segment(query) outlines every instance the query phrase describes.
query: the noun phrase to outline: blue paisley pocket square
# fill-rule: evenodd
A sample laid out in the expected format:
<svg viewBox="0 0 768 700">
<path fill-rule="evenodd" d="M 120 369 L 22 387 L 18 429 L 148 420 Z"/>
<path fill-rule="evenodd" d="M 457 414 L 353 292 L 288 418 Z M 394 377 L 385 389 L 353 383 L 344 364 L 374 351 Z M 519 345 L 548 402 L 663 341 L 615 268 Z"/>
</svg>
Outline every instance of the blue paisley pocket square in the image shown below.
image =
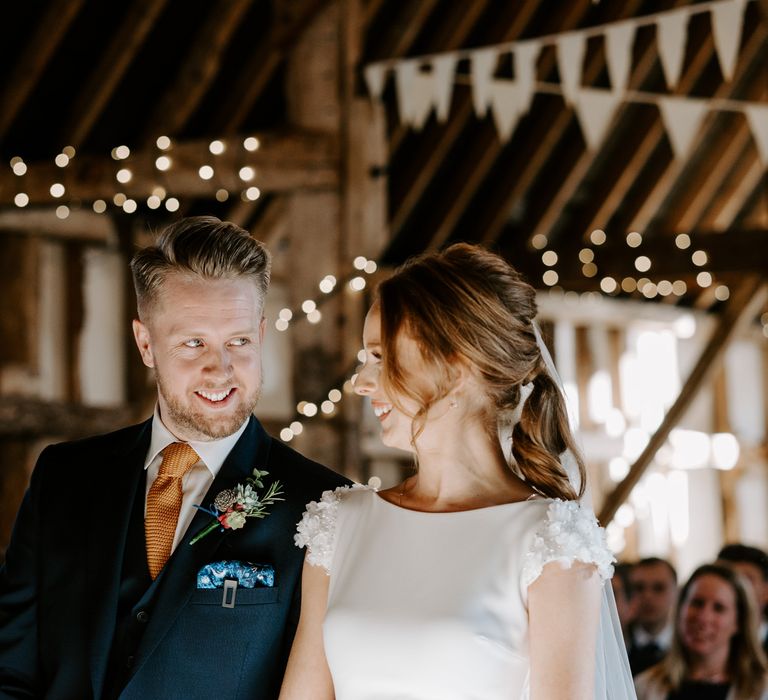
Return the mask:
<svg viewBox="0 0 768 700">
<path fill-rule="evenodd" d="M 248 562 L 233 560 L 223 560 L 206 564 L 197 573 L 197 589 L 216 589 L 225 587 L 225 581 L 236 581 L 238 587 L 246 588 L 267 587 L 273 587 L 275 575 L 274 568 L 271 564 L 256 564 Z"/>
</svg>

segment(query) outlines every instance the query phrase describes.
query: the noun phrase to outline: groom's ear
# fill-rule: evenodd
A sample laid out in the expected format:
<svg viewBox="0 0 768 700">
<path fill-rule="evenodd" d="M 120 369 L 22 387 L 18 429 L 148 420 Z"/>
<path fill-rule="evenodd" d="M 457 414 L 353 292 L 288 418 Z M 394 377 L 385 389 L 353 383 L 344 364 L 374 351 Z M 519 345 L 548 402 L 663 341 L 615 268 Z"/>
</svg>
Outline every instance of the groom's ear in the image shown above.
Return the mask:
<svg viewBox="0 0 768 700">
<path fill-rule="evenodd" d="M 138 319 L 132 320 L 132 327 L 136 344 L 139 350 L 143 363 L 150 368 L 154 368 L 154 360 L 152 351 L 151 338 L 148 327 Z"/>
</svg>

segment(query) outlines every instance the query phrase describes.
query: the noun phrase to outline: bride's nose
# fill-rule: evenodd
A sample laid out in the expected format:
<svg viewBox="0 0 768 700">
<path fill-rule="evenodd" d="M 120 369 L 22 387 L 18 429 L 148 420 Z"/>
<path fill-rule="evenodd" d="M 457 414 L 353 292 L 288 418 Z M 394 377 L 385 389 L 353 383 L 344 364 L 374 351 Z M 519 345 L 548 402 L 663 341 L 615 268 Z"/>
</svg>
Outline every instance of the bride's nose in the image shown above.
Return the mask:
<svg viewBox="0 0 768 700">
<path fill-rule="evenodd" d="M 354 389 L 355 393 L 361 396 L 367 395 L 373 392 L 378 386 L 377 371 L 368 364 L 364 364 L 359 368 L 354 381 Z"/>
</svg>

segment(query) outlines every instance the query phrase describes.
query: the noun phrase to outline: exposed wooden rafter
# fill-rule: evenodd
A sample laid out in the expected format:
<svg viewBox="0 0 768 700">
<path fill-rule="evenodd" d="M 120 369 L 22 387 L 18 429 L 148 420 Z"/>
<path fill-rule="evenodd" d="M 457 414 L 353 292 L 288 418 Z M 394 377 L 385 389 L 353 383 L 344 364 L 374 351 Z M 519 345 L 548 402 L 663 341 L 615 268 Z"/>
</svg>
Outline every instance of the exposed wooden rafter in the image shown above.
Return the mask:
<svg viewBox="0 0 768 700">
<path fill-rule="evenodd" d="M 229 40 L 238 27 L 241 19 L 252 4 L 252 0 L 216 0 L 210 7 L 208 19 L 201 24 L 201 29 L 192 42 L 191 49 L 180 66 L 180 70 L 172 84 L 172 88 L 160 100 L 144 132 L 143 144 L 147 145 L 153 139 L 162 134 L 172 136 L 180 132 L 200 102 L 219 71 Z"/>
<path fill-rule="evenodd" d="M 78 149 L 87 137 L 115 90 L 160 14 L 169 0 L 135 0 L 129 7 L 126 15 L 105 51 L 74 99 L 69 122 L 65 132 L 66 143 Z"/>
<path fill-rule="evenodd" d="M 413 161 L 414 165 L 402 176 L 409 183 L 393 215 L 390 227 L 393 236 L 397 235 L 413 211 L 452 146 L 468 122 L 472 109 L 470 97 L 465 93 L 461 93 L 452 110 L 447 123 L 442 129 L 434 129 L 426 136 L 424 144 L 420 149 L 423 156 Z M 444 46 L 446 51 L 454 50 L 463 44 L 478 18 L 482 15 L 488 4 L 486 0 L 478 0 L 466 8 L 461 8 L 461 17 L 449 33 L 444 38 L 438 37 L 437 46 Z M 398 150 L 409 128 L 405 125 L 399 124 L 390 138 L 390 151 L 394 153 Z M 530 12 L 523 9 L 517 16 L 521 24 L 525 22 Z"/>
<path fill-rule="evenodd" d="M 492 138 L 484 136 L 482 146 L 473 151 L 472 157 L 475 162 L 469 170 L 469 175 L 463 174 L 464 182 L 460 188 L 458 196 L 452 199 L 449 209 L 438 225 L 429 244 L 430 249 L 439 248 L 448 238 L 472 200 L 477 194 L 493 166 L 501 150 L 501 145 L 494 133 Z M 528 163 L 527 171 L 541 167 L 551 151 L 557 143 L 570 122 L 571 116 L 566 111 L 565 116 L 561 113 L 552 129 L 547 129 L 547 134 L 534 156 Z M 589 8 L 588 4 L 579 2 L 573 4 L 563 18 L 564 27 L 576 27 Z M 496 208 L 499 231 L 506 221 L 513 200 L 511 194 Z M 545 73 L 552 68 L 553 53 L 547 53 L 540 63 L 541 70 Z M 497 234 L 487 230 L 481 236 L 484 244 L 491 244 L 495 239 Z M 591 63 L 585 72 L 595 71 Z M 518 191 L 517 185 L 510 187 L 510 191 Z M 544 153 L 543 159 L 539 153 Z"/>
<path fill-rule="evenodd" d="M 47 5 L 47 10 L 35 25 L 35 29 L 12 72 L 5 82 L 5 86 L 0 93 L 0 140 L 4 137 L 29 95 L 36 86 L 45 69 L 83 4 L 84 0 L 54 0 Z M 5 8 L 10 12 L 12 8 Z"/>
<path fill-rule="evenodd" d="M 659 145 L 665 137 L 665 129 L 660 120 L 652 125 L 639 145 L 630 155 L 618 178 L 614 180 L 608 192 L 597 205 L 595 212 L 584 231 L 585 235 L 597 228 L 604 228 L 624 201 L 630 189 L 636 182 L 638 175 L 658 151 Z M 742 61 L 748 64 L 755 60 L 762 40 L 757 30 L 743 49 Z M 635 221 L 628 230 L 640 230 L 654 213 L 653 207 L 636 214 Z M 723 91 L 722 96 L 729 96 L 733 93 Z M 727 228 L 722 224 L 717 224 L 718 229 Z M 707 43 L 711 51 L 711 38 Z M 676 167 L 672 162 L 670 168 Z M 654 203 L 658 206 L 658 198 Z"/>
<path fill-rule="evenodd" d="M 582 266 L 576 255 L 560 256 L 555 268 L 559 276 L 559 285 L 566 289 L 600 289 L 600 280 L 605 277 L 611 277 L 620 282 L 626 276 L 636 278 L 646 276 L 656 281 L 661 280 L 693 279 L 700 271 L 707 271 L 717 278 L 735 279 L 746 274 L 763 274 L 768 267 L 768 229 L 756 229 L 746 230 L 735 229 L 724 232 L 690 231 L 693 246 L 684 250 L 676 246 L 674 233 L 660 233 L 644 240 L 640 248 L 629 248 L 623 238 L 613 237 L 594 250 L 598 273 L 595 277 L 587 278 L 582 274 Z M 538 253 L 518 250 L 516 254 L 510 254 L 516 266 L 531 279 L 540 279 L 543 272 L 547 269 L 542 263 Z M 634 260 L 639 254 L 651 259 L 651 269 L 640 274 L 634 267 Z M 707 255 L 707 263 L 699 268 L 691 262 L 691 255 L 694 250 L 703 250 Z"/>
<path fill-rule="evenodd" d="M 275 72 L 285 59 L 288 52 L 302 33 L 323 8 L 327 6 L 329 0 L 291 0 L 290 17 L 277 22 L 266 41 L 258 43 L 252 56 L 240 70 L 229 92 L 230 97 L 212 118 L 212 127 L 222 134 L 236 133 L 241 127 L 257 100 L 271 80 Z"/>
<path fill-rule="evenodd" d="M 506 194 L 502 202 L 493 208 L 494 215 L 483 232 L 482 239 L 486 245 L 491 245 L 498 239 L 509 217 L 509 213 L 513 206 L 530 188 L 542 169 L 549 160 L 574 116 L 568 108 L 560 111 L 551 127 L 547 130 L 533 158 L 529 160 Z M 549 203 L 539 221 L 535 231 L 531 226 L 529 239 L 539 233 L 548 234 L 553 224 L 552 217 L 560 213 L 564 204 L 573 194 L 582 181 L 586 170 L 592 162 L 592 154 L 585 153 L 549 199 Z M 585 82 L 590 85 L 605 65 L 605 55 L 601 52 L 586 63 L 583 73 Z M 652 68 L 654 57 L 651 49 L 646 49 L 639 60 L 635 73 L 641 81 Z M 624 7 L 624 13 L 630 16 L 636 12 L 640 3 L 636 0 L 632 0 Z"/>
</svg>

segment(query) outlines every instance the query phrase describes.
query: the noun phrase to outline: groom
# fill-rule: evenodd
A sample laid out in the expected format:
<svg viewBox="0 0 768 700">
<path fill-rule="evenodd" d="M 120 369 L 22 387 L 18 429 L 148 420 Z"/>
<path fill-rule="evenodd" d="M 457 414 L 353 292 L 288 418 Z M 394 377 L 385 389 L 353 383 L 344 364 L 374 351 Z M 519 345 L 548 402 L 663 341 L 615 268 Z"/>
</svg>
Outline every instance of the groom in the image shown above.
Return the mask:
<svg viewBox="0 0 768 700">
<path fill-rule="evenodd" d="M 131 263 L 140 317 L 132 325 L 143 364 L 154 369 L 158 393 L 154 416 L 142 424 L 97 437 L 49 446 L 41 454 L 20 510 L 0 578 L 0 698 L 44 697 L 48 699 L 273 698 L 277 695 L 298 617 L 302 554 L 292 539 L 306 503 L 346 480 L 270 437 L 252 414 L 260 395 L 264 300 L 269 282 L 269 254 L 244 229 L 211 217 L 193 217 L 169 226 L 154 245 L 138 252 Z M 253 484 L 261 498 L 275 481 L 283 499 L 270 504 L 265 518 L 242 518 L 229 490 L 247 486 L 255 468 L 261 484 Z M 192 544 L 191 540 L 221 512 L 239 513 Z"/>
</svg>

